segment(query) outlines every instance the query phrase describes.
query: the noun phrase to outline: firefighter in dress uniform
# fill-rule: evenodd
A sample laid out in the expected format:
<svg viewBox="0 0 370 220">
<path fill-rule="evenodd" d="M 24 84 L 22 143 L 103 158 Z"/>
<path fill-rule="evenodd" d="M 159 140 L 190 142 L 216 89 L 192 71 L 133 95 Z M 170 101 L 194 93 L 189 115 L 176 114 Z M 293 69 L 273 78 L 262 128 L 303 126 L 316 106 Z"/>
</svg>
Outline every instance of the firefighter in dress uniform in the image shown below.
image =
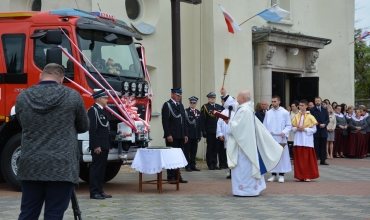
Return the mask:
<svg viewBox="0 0 370 220">
<path fill-rule="evenodd" d="M 161 111 L 162 119 L 162 126 L 163 126 L 165 142 L 166 146 L 170 146 L 176 148 L 180 148 L 184 151 L 184 145 L 188 140 L 187 125 L 185 115 L 185 111 L 183 106 L 180 102 L 181 96 L 182 96 L 182 92 L 181 88 L 171 89 L 171 99 L 164 103 Z M 167 169 L 167 180 L 176 180 L 176 169 Z M 187 183 L 188 181 L 183 179 L 180 174 L 180 183 Z"/>
<path fill-rule="evenodd" d="M 222 169 L 217 166 L 217 158 L 219 143 L 219 139 L 216 138 L 217 126 L 217 122 L 218 118 L 213 115 L 215 110 L 221 113 L 224 108 L 222 106 L 215 103 L 216 97 L 216 93 L 210 92 L 207 96 L 209 102 L 201 107 L 201 125 L 202 135 L 206 140 L 207 144 L 206 159 L 209 170 L 218 170 Z"/>
<path fill-rule="evenodd" d="M 188 132 L 188 141 L 185 145 L 184 153 L 186 158 L 188 162 L 188 164 L 185 168 L 187 172 L 196 171 L 200 171 L 196 166 L 196 160 L 195 162 L 197 152 L 198 144 L 198 143 L 201 139 L 200 118 L 200 111 L 196 109 L 195 108 L 197 104 L 198 98 L 194 96 L 193 96 L 189 98 L 190 106 L 189 108 L 185 109 L 185 115 L 187 124 Z"/>
<path fill-rule="evenodd" d="M 90 178 L 89 182 L 90 186 L 90 199 L 100 199 L 111 198 L 112 196 L 104 193 L 103 188 L 106 167 L 109 151 L 111 149 L 109 133 L 109 122 L 107 117 L 108 113 L 104 108 L 108 101 L 108 96 L 104 90 L 96 91 L 92 96 L 95 100 L 95 104 L 89 108 L 87 113 L 90 121 L 89 138 L 89 147 L 91 152 L 92 158 L 92 162 L 90 166 Z"/>
</svg>

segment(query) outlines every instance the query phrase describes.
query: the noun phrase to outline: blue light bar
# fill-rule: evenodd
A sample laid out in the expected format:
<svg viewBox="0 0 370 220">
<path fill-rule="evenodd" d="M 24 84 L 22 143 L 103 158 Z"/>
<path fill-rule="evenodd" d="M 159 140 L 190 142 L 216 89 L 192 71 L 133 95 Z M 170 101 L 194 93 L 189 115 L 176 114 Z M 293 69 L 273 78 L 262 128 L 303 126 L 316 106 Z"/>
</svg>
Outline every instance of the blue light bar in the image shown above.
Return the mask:
<svg viewBox="0 0 370 220">
<path fill-rule="evenodd" d="M 90 18 L 95 18 L 97 17 L 88 12 L 77 9 L 69 8 L 62 8 L 64 9 L 59 9 L 50 11 L 50 14 L 55 14 L 61 16 L 76 16 Z"/>
</svg>

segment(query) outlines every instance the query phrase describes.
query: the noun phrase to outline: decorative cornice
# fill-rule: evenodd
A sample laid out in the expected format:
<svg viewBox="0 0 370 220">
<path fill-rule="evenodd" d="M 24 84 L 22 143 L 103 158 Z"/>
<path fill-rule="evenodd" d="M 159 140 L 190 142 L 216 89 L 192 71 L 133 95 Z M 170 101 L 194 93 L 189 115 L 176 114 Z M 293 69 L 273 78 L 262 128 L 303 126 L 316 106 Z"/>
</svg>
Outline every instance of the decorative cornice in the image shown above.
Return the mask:
<svg viewBox="0 0 370 220">
<path fill-rule="evenodd" d="M 253 43 L 257 43 L 266 42 L 294 47 L 307 48 L 323 49 L 325 45 L 330 44 L 332 40 L 328 39 L 310 36 L 304 35 L 301 33 L 296 33 L 284 32 L 283 30 L 274 28 L 266 27 L 261 28 L 253 27 L 252 30 L 253 39 Z"/>
</svg>

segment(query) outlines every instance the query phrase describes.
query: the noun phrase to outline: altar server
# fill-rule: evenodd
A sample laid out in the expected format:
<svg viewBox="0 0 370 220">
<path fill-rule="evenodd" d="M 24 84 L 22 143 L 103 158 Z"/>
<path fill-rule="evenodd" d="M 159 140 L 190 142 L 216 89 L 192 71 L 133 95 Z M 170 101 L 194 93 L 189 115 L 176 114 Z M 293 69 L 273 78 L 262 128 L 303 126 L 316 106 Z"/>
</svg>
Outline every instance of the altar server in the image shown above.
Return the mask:
<svg viewBox="0 0 370 220">
<path fill-rule="evenodd" d="M 313 135 L 316 131 L 316 127 L 317 123 L 316 119 L 310 113 L 306 111 L 308 104 L 307 100 L 302 100 L 299 105 L 300 109 L 300 113 L 295 116 L 292 121 L 292 129 L 294 133 L 294 177 L 299 181 L 303 181 L 308 182 L 319 177 L 319 173 L 318 168 L 314 146 L 314 139 Z"/>
<path fill-rule="evenodd" d="M 292 170 L 290 160 L 289 149 L 287 143 L 287 138 L 291 130 L 291 122 L 289 112 L 280 106 L 280 97 L 275 95 L 276 96 L 272 96 L 272 101 L 273 108 L 266 113 L 263 123 L 264 125 L 270 133 L 277 143 L 281 144 L 284 150 L 283 155 L 279 163 L 272 171 L 272 176 L 268 180 L 268 182 L 272 182 L 276 179 L 278 182 L 283 183 L 284 181 L 284 173 L 290 172 Z M 280 173 L 278 178 L 277 173 Z"/>
</svg>

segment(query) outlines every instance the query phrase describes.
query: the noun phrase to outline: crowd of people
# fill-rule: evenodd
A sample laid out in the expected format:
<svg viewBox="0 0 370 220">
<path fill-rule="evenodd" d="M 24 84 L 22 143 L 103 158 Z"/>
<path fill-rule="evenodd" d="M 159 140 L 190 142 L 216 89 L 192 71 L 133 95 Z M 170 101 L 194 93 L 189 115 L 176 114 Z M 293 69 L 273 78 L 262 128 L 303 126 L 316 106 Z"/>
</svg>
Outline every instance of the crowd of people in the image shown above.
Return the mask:
<svg viewBox="0 0 370 220">
<path fill-rule="evenodd" d="M 328 112 L 329 121 L 326 127 L 327 131 L 327 135 L 325 151 L 325 158 L 329 159 L 338 158 L 362 158 L 370 156 L 370 119 L 367 109 L 364 105 L 361 105 L 356 108 L 352 105 L 347 107 L 346 103 L 339 104 L 336 102 L 331 103 L 327 98 L 319 104 L 314 104 L 314 102 L 309 102 L 307 110 L 313 112 L 319 107 Z M 269 110 L 267 101 L 262 101 L 261 103 L 257 103 L 255 107 L 256 116 L 263 122 L 263 115 Z M 293 101 L 290 106 L 286 106 L 285 109 L 289 112 L 291 119 L 300 112 L 299 107 L 299 101 Z M 293 160 L 293 142 L 294 134 L 291 132 L 288 138 L 289 153 Z M 320 158 L 320 152 L 317 152 L 317 157 Z"/>
<path fill-rule="evenodd" d="M 266 187 L 263 175 L 270 170 L 271 174 L 267 181 L 273 181 L 284 182 L 284 174 L 292 171 L 291 160 L 294 164 L 294 176 L 298 182 L 308 182 L 319 177 L 318 165 L 328 165 L 327 159 L 351 157 L 349 158 L 363 158 L 369 155 L 370 131 L 370 120 L 365 106 L 360 106 L 356 109 L 352 106 L 340 105 L 335 102 L 331 103 L 326 98 L 323 102 L 320 97 L 316 97 L 312 103 L 305 100 L 293 101 L 291 105 L 285 108 L 280 105 L 280 96 L 273 96 L 270 107 L 268 101 L 263 101 L 254 106 L 250 99 L 249 91 L 241 91 L 236 100 L 227 94 L 223 87 L 221 91 L 221 105 L 216 103 L 216 94 L 212 92 L 207 95 L 208 103 L 202 105 L 200 111 L 196 109 L 198 98 L 194 97 L 189 98 L 189 108 L 185 109 L 178 101 L 181 97 L 182 93 L 181 89 L 171 89 L 171 99 L 164 104 L 162 110 L 162 122 L 165 133 L 166 146 L 183 147 L 185 156 L 189 161 L 186 172 L 201 171 L 196 167 L 195 158 L 197 150 L 197 144 L 202 137 L 206 138 L 207 148 L 206 159 L 209 170 L 230 169 L 230 175 L 226 177 L 232 180 L 233 194 L 239 196 L 255 196 Z M 265 151 L 271 151 L 272 148 L 279 159 L 266 157 Z M 258 150 L 252 153 L 247 146 L 254 144 Z M 173 179 L 171 171 L 167 173 L 169 181 Z M 179 140 L 170 141 L 172 136 L 179 136 Z M 256 119 L 250 117 L 249 112 L 256 115 Z M 220 118 L 218 112 L 229 117 Z M 255 121 L 254 126 L 250 127 L 251 119 Z M 180 176 L 180 182 L 188 182 Z M 189 139 L 191 135 L 193 140 L 190 145 Z M 193 130 L 193 136 L 187 131 Z M 244 179 L 246 175 L 253 179 Z M 280 146 L 280 150 L 276 148 L 276 144 Z M 247 140 L 246 132 L 250 136 Z"/>
</svg>

